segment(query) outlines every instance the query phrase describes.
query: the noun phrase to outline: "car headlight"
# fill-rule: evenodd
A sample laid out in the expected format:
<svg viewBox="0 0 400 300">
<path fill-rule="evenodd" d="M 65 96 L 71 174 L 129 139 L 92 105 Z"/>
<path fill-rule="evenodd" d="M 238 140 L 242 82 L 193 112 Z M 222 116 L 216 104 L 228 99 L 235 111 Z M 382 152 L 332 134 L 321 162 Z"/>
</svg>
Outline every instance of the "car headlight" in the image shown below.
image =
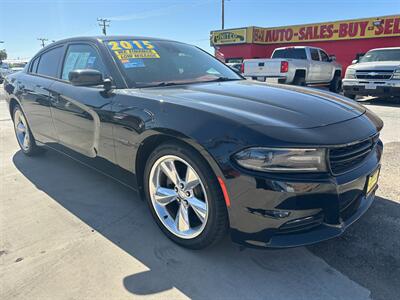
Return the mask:
<svg viewBox="0 0 400 300">
<path fill-rule="evenodd" d="M 400 79 L 400 69 L 396 69 L 393 74 L 392 79 Z"/>
<path fill-rule="evenodd" d="M 348 79 L 353 79 L 357 78 L 355 76 L 356 70 L 352 68 L 347 68 L 345 75 L 345 78 Z"/>
<path fill-rule="evenodd" d="M 239 165 L 245 168 L 258 171 L 281 172 L 323 172 L 327 171 L 326 158 L 326 151 L 323 149 L 301 149 L 279 148 L 269 148 L 255 147 L 246 149 L 235 154 L 233 157 Z"/>
</svg>

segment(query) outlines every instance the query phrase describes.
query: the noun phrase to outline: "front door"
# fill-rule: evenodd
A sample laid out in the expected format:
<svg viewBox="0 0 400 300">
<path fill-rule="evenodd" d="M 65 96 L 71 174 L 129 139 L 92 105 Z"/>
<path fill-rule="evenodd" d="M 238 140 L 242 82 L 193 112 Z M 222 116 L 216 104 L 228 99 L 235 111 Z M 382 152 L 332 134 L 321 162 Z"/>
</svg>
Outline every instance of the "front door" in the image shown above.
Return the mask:
<svg viewBox="0 0 400 300">
<path fill-rule="evenodd" d="M 310 56 L 311 60 L 309 74 L 309 82 L 313 83 L 320 82 L 321 80 L 321 66 L 319 54 L 318 49 L 312 48 L 310 48 Z"/>
<path fill-rule="evenodd" d="M 332 73 L 333 75 L 333 65 L 330 61 L 329 57 L 324 51 L 320 50 L 321 61 L 322 71 L 322 76 L 321 78 L 325 81 L 323 82 L 328 82 L 333 78 Z"/>
<path fill-rule="evenodd" d="M 68 79 L 69 72 L 76 69 L 93 69 L 101 71 L 105 76 L 109 75 L 99 53 L 95 45 L 82 43 L 68 45 L 61 73 L 61 80 L 55 82 L 51 89 L 53 94 L 52 111 L 54 123 L 60 143 L 80 153 L 90 157 L 100 156 L 113 161 L 115 156 L 112 132 L 112 124 L 108 121 L 113 97 L 113 93 L 105 93 L 103 87 L 87 87 L 73 86 Z"/>
</svg>

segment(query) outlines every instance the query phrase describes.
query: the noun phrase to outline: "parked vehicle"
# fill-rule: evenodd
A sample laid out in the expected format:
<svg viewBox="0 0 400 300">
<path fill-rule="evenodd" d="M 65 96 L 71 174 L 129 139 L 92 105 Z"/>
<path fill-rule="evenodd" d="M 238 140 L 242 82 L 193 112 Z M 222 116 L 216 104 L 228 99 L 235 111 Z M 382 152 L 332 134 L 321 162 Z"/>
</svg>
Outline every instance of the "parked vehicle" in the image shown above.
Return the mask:
<svg viewBox="0 0 400 300">
<path fill-rule="evenodd" d="M 243 73 L 243 63 L 227 63 L 225 64 L 234 70 L 234 71 L 239 73 Z"/>
<path fill-rule="evenodd" d="M 1 63 L 0 66 L 0 83 L 1 85 L 4 81 L 5 76 L 9 73 L 10 73 L 10 69 L 8 64 L 4 63 Z"/>
<path fill-rule="evenodd" d="M 333 56 L 328 56 L 325 51 L 319 48 L 311 47 L 298 46 L 296 47 L 284 47 L 275 49 L 270 59 L 244 59 L 244 76 L 264 81 L 266 79 L 274 79 L 280 83 L 299 85 L 302 86 L 312 84 L 324 84 L 328 85 L 330 90 L 338 93 L 341 89 L 341 65 L 336 62 Z"/>
<path fill-rule="evenodd" d="M 23 71 L 9 75 L 5 83 L 6 97 L 21 151 L 27 155 L 39 154 L 42 146 L 68 154 L 132 186 L 143 195 L 157 224 L 170 239 L 182 246 L 194 249 L 204 248 L 220 240 L 229 229 L 234 242 L 253 247 L 289 247 L 310 244 L 338 236 L 364 213 L 373 202 L 378 179 L 383 146 L 378 135 L 384 124 L 377 116 L 361 105 L 344 97 L 321 91 L 287 85 L 271 86 L 246 80 L 206 52 L 193 46 L 168 40 L 128 36 L 118 37 L 73 38 L 55 42 L 38 52 Z"/>
<path fill-rule="evenodd" d="M 353 61 L 354 64 L 349 66 L 346 71 L 345 77 L 343 81 L 343 87 L 344 95 L 354 100 L 357 95 L 368 96 L 395 97 L 400 97 L 400 47 L 393 47 L 391 48 L 385 48 L 373 49 L 369 51 L 358 61 L 357 60 Z"/>
</svg>

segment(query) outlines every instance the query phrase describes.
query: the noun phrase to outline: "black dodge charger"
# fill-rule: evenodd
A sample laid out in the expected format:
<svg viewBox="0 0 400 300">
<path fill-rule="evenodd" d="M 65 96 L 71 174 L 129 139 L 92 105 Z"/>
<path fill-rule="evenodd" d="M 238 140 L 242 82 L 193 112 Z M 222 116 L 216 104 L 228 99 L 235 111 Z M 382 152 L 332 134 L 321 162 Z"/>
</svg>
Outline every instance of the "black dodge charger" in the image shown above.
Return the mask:
<svg viewBox="0 0 400 300">
<path fill-rule="evenodd" d="M 353 101 L 339 95 L 301 87 L 265 84 L 248 81 L 201 49 L 179 42 L 151 38 L 127 36 L 73 38 L 55 42 L 37 53 L 23 71 L 9 76 L 4 83 L 17 140 L 25 155 L 40 154 L 45 146 L 80 160 L 131 186 L 143 195 L 157 224 L 168 237 L 182 246 L 194 249 L 203 248 L 219 241 L 228 231 L 235 242 L 254 247 L 289 247 L 310 244 L 338 236 L 364 213 L 372 203 L 377 187 L 383 145 L 379 138 L 383 123 L 375 114 Z"/>
</svg>

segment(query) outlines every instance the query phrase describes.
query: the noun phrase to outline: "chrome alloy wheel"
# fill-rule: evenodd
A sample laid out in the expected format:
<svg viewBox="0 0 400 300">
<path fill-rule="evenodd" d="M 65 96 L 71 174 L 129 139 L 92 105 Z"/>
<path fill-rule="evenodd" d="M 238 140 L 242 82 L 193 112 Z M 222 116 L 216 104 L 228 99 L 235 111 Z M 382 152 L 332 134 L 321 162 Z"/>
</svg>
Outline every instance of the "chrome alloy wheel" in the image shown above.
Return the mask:
<svg viewBox="0 0 400 300">
<path fill-rule="evenodd" d="M 204 230 L 208 217 L 208 206 L 207 195 L 203 184 L 197 172 L 183 159 L 173 155 L 167 155 L 158 159 L 153 165 L 150 172 L 149 181 L 149 189 L 151 201 L 158 218 L 167 229 L 175 235 L 184 239 L 191 239 L 197 237 Z"/>
<path fill-rule="evenodd" d="M 17 138 L 20 145 L 23 150 L 28 151 L 30 147 L 31 141 L 30 142 L 30 137 L 26 120 L 23 114 L 20 109 L 15 110 L 14 121 L 14 126 Z"/>
</svg>

